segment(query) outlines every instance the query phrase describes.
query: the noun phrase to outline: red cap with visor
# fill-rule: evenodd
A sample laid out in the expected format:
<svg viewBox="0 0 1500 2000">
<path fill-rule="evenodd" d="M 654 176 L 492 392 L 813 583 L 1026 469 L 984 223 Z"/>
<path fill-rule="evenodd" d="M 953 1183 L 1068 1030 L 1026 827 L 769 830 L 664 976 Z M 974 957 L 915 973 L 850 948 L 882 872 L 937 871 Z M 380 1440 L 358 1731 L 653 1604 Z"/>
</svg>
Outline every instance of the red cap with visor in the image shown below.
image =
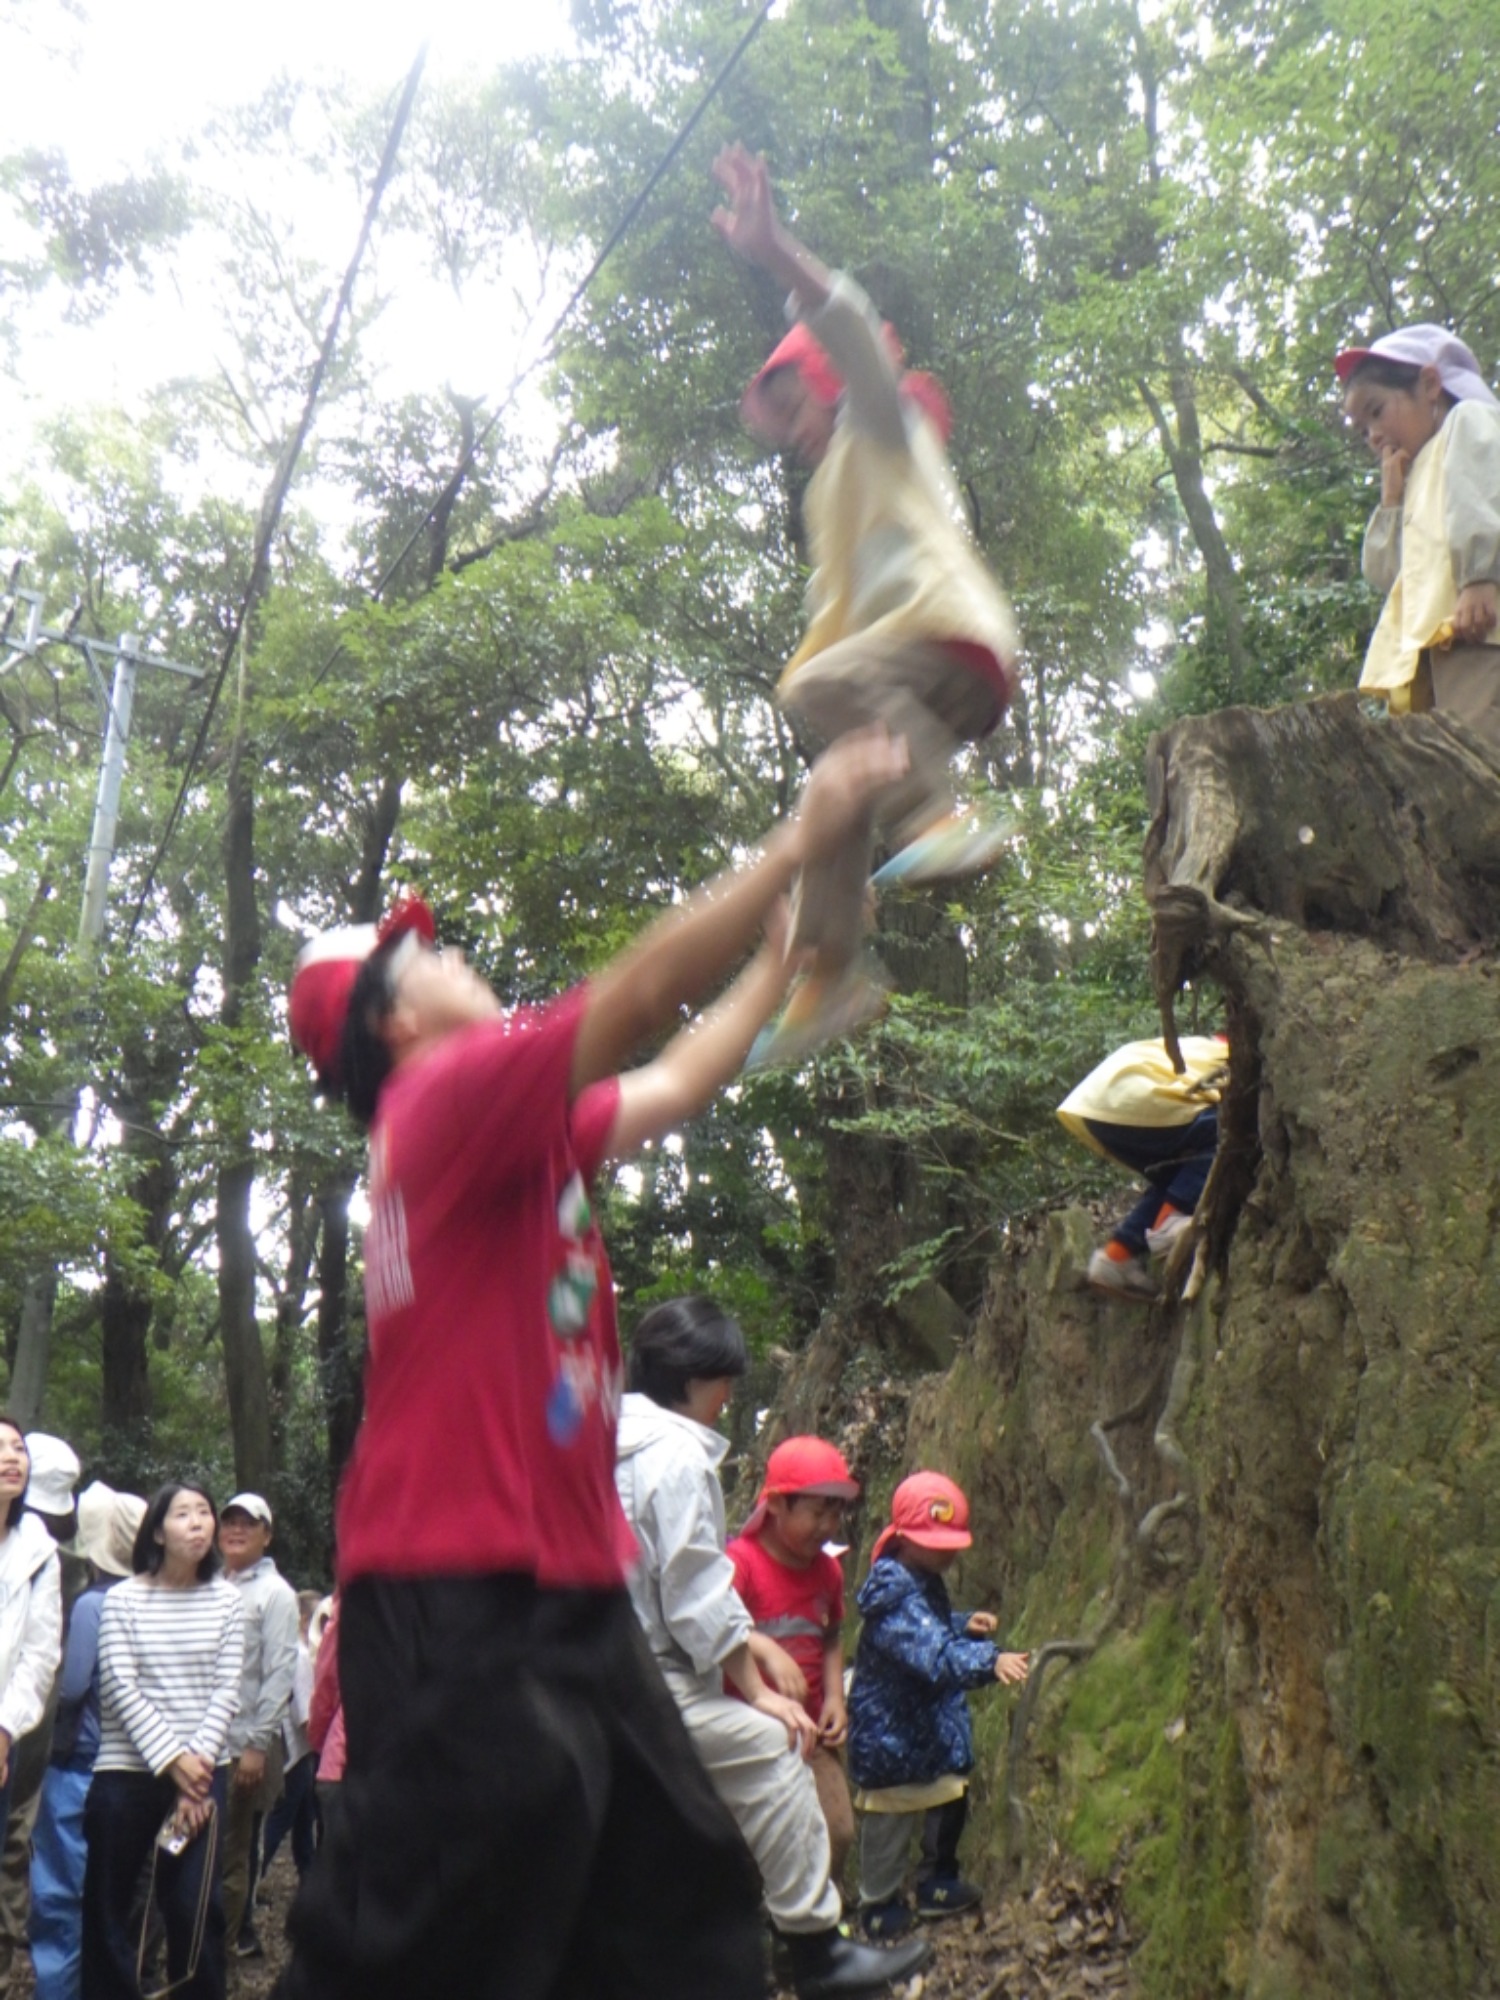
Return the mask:
<svg viewBox="0 0 1500 2000">
<path fill-rule="evenodd" d="M 408 933 L 430 945 L 435 939 L 435 922 L 429 906 L 416 895 L 402 896 L 380 924 L 344 927 L 325 932 L 312 939 L 297 956 L 289 992 L 289 1030 L 293 1043 L 312 1063 L 322 1084 L 333 1089 L 340 1087 L 340 1052 L 352 991 L 361 968 L 379 946 Z"/>
<path fill-rule="evenodd" d="M 927 1548 L 939 1550 L 968 1548 L 973 1540 L 968 1528 L 969 1508 L 966 1496 L 954 1481 L 939 1473 L 920 1470 L 899 1484 L 892 1495 L 890 1523 L 876 1540 L 871 1561 L 877 1560 L 897 1537 Z"/>
<path fill-rule="evenodd" d="M 831 1443 L 815 1436 L 797 1436 L 785 1440 L 770 1453 L 763 1484 L 754 1509 L 740 1532 L 747 1535 L 756 1533 L 767 1517 L 767 1500 L 773 1495 L 805 1494 L 854 1501 L 861 1490 L 841 1452 Z"/>
</svg>

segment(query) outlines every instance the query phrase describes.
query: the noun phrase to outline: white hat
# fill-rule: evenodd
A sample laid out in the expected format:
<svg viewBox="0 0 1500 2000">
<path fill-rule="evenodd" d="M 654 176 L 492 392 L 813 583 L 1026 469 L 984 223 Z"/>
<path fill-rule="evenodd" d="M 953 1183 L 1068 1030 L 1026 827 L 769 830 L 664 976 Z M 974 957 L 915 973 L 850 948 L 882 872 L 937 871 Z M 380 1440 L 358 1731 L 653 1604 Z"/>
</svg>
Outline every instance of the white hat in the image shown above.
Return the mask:
<svg viewBox="0 0 1500 2000">
<path fill-rule="evenodd" d="M 273 1526 L 272 1511 L 267 1501 L 260 1495 L 252 1492 L 242 1492 L 229 1499 L 220 1510 L 220 1522 L 230 1510 L 239 1509 L 269 1528 Z"/>
<path fill-rule="evenodd" d="M 30 1461 L 30 1474 L 25 1503 L 34 1511 L 51 1516 L 65 1516 L 73 1512 L 74 1492 L 81 1468 L 77 1455 L 65 1441 L 49 1434 L 31 1431 L 24 1438 Z"/>
<path fill-rule="evenodd" d="M 138 1496 L 117 1492 L 97 1479 L 79 1496 L 77 1504 L 79 1525 L 75 1545 L 78 1553 L 85 1557 L 98 1571 L 119 1577 L 132 1575 L 134 1544 L 147 1510 L 147 1503 Z"/>
<path fill-rule="evenodd" d="M 1378 357 L 1417 367 L 1430 365 L 1436 368 L 1443 388 L 1457 400 L 1471 400 L 1493 404 L 1500 402 L 1485 381 L 1473 352 L 1459 337 L 1435 323 L 1419 323 L 1379 337 L 1367 347 L 1346 349 L 1336 356 L 1334 366 L 1339 382 L 1346 382 L 1357 367 L 1368 358 Z"/>
</svg>

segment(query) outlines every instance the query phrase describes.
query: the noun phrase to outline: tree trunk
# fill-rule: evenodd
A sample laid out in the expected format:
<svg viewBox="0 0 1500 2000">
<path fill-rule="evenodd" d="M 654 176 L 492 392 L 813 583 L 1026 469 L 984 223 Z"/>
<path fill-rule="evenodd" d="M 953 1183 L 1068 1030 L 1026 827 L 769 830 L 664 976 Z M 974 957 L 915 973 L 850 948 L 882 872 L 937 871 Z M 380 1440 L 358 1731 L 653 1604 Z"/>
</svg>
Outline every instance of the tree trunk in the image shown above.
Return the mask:
<svg viewBox="0 0 1500 2000">
<path fill-rule="evenodd" d="M 274 1459 L 267 1367 L 256 1310 L 256 1266 L 251 1204 L 255 1180 L 255 1162 L 249 1129 L 224 1127 L 221 1136 L 223 1162 L 216 1177 L 216 1231 L 220 1328 L 237 1484 L 259 1491 L 270 1482 Z M 220 1015 L 225 1027 L 232 1030 L 244 1025 L 247 997 L 261 952 L 254 872 L 254 815 L 248 751 L 241 724 L 237 729 L 228 776 L 228 812 L 223 845 L 226 879 L 225 997 Z"/>
</svg>

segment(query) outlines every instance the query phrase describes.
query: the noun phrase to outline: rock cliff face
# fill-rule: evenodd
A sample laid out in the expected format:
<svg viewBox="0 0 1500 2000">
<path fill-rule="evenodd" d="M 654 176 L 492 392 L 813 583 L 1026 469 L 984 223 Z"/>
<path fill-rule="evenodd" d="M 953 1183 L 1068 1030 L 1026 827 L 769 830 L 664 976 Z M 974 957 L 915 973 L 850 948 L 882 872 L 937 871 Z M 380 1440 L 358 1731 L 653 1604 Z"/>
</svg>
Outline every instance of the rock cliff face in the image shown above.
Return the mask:
<svg viewBox="0 0 1500 2000">
<path fill-rule="evenodd" d="M 985 1311 L 950 1369 L 849 1403 L 849 1376 L 815 1353 L 788 1388 L 781 1422 L 844 1424 L 877 1480 L 864 1541 L 893 1476 L 922 1462 L 951 1469 L 975 1500 L 976 1546 L 957 1582 L 966 1602 L 1001 1602 L 1006 1628 L 1035 1650 L 1059 1640 L 1022 1707 L 1001 1694 L 980 1697 L 975 1847 L 994 1883 L 1059 1851 L 1124 1878 L 1142 1994 L 1292 2000 L 1432 2000 L 1500 1994 L 1500 966 L 1500 772 L 1439 717 L 1375 723 L 1341 697 L 1271 713 L 1235 711 L 1181 723 L 1152 742 L 1146 874 L 1164 1019 L 1184 977 L 1216 987 L 1227 1013 L 1234 1067 L 1220 1154 L 1192 1242 L 1172 1274 L 1194 1296 L 1142 1312 L 1078 1288 L 1094 1224 L 1078 1212 L 1053 1214 L 993 1270 Z"/>
</svg>

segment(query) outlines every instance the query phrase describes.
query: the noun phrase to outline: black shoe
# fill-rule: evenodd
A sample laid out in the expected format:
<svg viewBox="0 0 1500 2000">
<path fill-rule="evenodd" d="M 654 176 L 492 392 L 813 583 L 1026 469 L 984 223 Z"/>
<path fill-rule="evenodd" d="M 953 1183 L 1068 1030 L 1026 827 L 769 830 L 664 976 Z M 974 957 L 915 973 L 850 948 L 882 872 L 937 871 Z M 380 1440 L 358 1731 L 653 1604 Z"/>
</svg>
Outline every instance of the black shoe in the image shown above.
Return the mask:
<svg viewBox="0 0 1500 2000">
<path fill-rule="evenodd" d="M 917 1915 L 925 1920 L 938 1919 L 976 1908 L 982 1901 L 981 1891 L 975 1884 L 955 1875 L 932 1877 L 918 1883 L 916 1895 Z"/>
<path fill-rule="evenodd" d="M 834 1929 L 812 1934 L 783 1934 L 791 1964 L 793 1989 L 799 2000 L 846 2000 L 846 1996 L 884 1994 L 931 1962 L 931 1948 L 924 1940 L 916 1939 L 884 1948 L 851 1940 Z"/>
<path fill-rule="evenodd" d="M 258 1958 L 264 1956 L 264 1948 L 253 1927 L 248 1921 L 243 1921 L 236 1937 L 230 1947 L 231 1955 L 238 1959 Z"/>
<path fill-rule="evenodd" d="M 860 1922 L 867 1938 L 881 1944 L 891 1943 L 904 1936 L 912 1929 L 913 1917 L 903 1901 L 894 1900 L 889 1903 L 869 1906 L 860 1912 Z"/>
</svg>

